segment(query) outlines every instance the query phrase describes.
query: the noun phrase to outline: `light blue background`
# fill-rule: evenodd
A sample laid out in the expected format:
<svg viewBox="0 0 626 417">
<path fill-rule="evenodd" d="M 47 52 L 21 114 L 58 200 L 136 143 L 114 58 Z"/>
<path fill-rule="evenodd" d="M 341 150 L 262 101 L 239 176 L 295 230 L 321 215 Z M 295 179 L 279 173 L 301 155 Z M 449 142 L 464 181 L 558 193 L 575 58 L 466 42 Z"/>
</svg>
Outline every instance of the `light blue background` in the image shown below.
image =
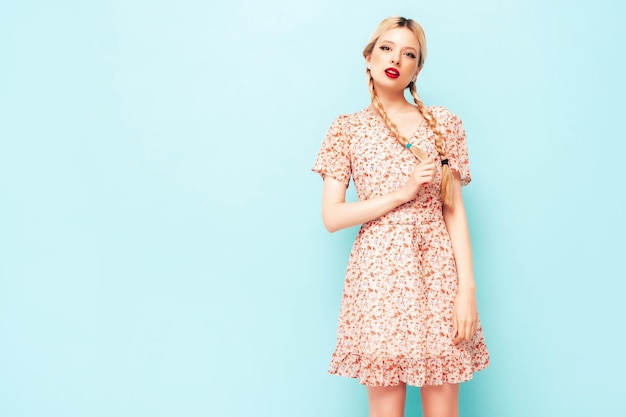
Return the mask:
<svg viewBox="0 0 626 417">
<path fill-rule="evenodd" d="M 355 229 L 327 235 L 319 218 L 321 180 L 309 171 L 327 127 L 337 115 L 359 110 L 369 104 L 360 52 L 379 21 L 388 15 L 404 15 L 420 20 L 428 34 L 430 54 L 417 85 L 426 104 L 445 105 L 463 118 L 468 133 L 473 182 L 464 192 L 472 234 L 480 310 L 493 365 L 461 388 L 462 416 L 625 416 L 624 392 L 625 200 L 624 174 L 624 6 L 618 2 L 515 0 L 356 2 L 275 0 L 218 2 L 194 1 L 1 1 L 0 9 L 0 416 L 75 416 L 366 416 L 366 394 L 358 382 L 325 374 L 333 346 L 344 270 Z M 419 392 L 411 389 L 408 408 L 418 416 Z"/>
</svg>

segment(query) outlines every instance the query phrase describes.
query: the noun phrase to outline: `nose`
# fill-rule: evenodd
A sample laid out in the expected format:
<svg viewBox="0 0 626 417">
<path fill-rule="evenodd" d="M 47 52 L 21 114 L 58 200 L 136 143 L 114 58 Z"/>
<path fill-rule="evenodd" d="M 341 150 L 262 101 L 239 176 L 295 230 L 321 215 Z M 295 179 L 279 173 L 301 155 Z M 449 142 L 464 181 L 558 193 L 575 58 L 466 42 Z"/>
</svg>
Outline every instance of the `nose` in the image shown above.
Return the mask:
<svg viewBox="0 0 626 417">
<path fill-rule="evenodd" d="M 400 54 L 396 54 L 398 55 L 392 57 L 391 62 L 393 64 L 399 65 L 400 63 Z"/>
</svg>

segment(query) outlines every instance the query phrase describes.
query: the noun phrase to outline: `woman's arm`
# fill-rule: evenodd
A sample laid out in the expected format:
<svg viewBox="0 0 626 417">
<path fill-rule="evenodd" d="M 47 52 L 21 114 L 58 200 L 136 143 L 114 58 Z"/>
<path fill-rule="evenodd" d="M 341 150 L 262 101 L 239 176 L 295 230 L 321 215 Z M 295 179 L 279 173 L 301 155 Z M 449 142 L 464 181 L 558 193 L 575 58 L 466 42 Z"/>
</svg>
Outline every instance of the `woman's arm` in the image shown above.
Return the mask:
<svg viewBox="0 0 626 417">
<path fill-rule="evenodd" d="M 455 301 L 452 321 L 457 334 L 454 340 L 455 344 L 463 340 L 469 340 L 476 330 L 478 319 L 476 300 L 471 247 L 468 225 L 465 210 L 462 199 L 461 180 L 458 173 L 454 173 L 453 187 L 454 203 L 449 206 L 444 206 L 443 214 L 447 229 L 449 233 L 455 258 L 458 277 L 458 291 Z"/>
<path fill-rule="evenodd" d="M 389 212 L 398 206 L 407 202 L 414 198 L 422 184 L 431 182 L 435 171 L 435 164 L 430 160 L 425 160 L 418 164 L 404 186 L 400 189 L 382 196 L 359 202 L 345 202 L 346 188 L 344 184 L 337 180 L 327 176 L 324 181 L 322 200 L 322 217 L 327 231 L 332 232 L 364 223 L 375 219 Z"/>
<path fill-rule="evenodd" d="M 368 200 L 357 202 L 345 203 L 346 188 L 343 183 L 330 177 L 326 177 L 324 181 L 322 201 L 322 219 L 327 230 L 331 233 L 346 228 L 361 224 L 379 217 L 385 214 L 404 202 L 398 191 Z"/>
</svg>

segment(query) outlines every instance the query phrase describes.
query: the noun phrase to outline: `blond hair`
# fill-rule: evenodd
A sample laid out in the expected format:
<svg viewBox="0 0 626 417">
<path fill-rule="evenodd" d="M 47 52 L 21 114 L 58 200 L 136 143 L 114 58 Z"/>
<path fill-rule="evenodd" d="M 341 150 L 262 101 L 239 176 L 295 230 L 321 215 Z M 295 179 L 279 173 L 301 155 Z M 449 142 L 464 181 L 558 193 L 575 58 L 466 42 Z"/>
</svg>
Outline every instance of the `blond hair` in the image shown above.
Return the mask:
<svg viewBox="0 0 626 417">
<path fill-rule="evenodd" d="M 416 89 L 415 82 L 411 81 L 407 86 L 419 111 L 429 125 L 435 136 L 435 146 L 442 162 L 442 176 L 441 193 L 444 204 L 451 205 L 453 201 L 452 173 L 449 167 L 443 143 L 443 135 L 438 126 L 437 121 L 419 98 Z M 420 24 L 413 20 L 402 17 L 388 17 L 381 22 L 363 51 L 363 55 L 366 59 L 371 55 L 378 40 L 385 32 L 395 28 L 405 27 L 413 32 L 417 38 L 419 45 L 419 52 L 417 72 L 421 71 L 425 61 L 427 53 L 426 39 L 424 31 Z M 403 146 L 407 145 L 408 139 L 401 135 L 396 124 L 390 119 L 385 110 L 382 103 L 375 93 L 374 82 L 370 70 L 366 68 L 366 73 L 373 106 L 381 115 L 386 125 L 392 132 Z M 426 159 L 427 155 L 416 146 L 410 146 L 409 149 L 419 161 Z"/>
</svg>

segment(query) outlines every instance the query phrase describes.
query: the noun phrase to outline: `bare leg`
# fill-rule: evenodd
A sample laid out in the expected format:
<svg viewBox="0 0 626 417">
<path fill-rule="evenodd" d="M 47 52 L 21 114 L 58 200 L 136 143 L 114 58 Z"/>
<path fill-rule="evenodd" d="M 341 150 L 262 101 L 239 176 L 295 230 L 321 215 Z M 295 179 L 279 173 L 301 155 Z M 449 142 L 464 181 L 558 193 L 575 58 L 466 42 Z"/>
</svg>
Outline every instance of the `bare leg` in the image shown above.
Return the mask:
<svg viewBox="0 0 626 417">
<path fill-rule="evenodd" d="M 367 390 L 370 413 L 370 417 L 404 417 L 404 413 L 406 393 L 406 385 L 402 383 L 398 386 L 380 387 L 367 386 Z"/>
<path fill-rule="evenodd" d="M 424 417 L 458 417 L 459 415 L 458 405 L 459 389 L 459 384 L 445 384 L 438 386 L 423 386 L 421 389 L 421 395 L 423 414 Z"/>
</svg>

